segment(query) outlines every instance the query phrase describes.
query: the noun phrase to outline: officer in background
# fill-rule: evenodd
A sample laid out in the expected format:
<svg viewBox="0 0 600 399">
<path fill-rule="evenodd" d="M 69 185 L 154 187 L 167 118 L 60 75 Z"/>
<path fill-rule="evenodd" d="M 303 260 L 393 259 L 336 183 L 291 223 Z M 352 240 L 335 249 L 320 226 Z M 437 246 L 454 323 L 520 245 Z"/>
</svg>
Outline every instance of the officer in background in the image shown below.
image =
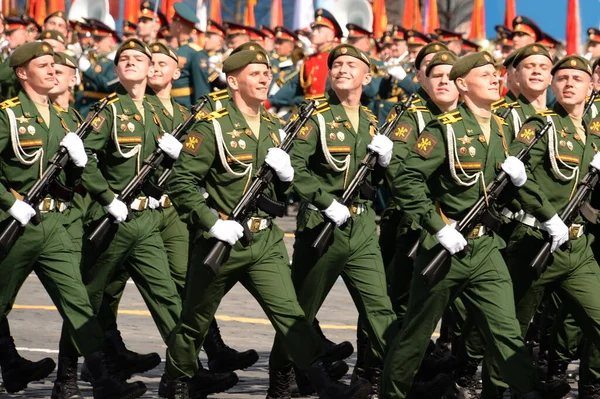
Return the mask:
<svg viewBox="0 0 600 399">
<path fill-rule="evenodd" d="M 226 34 L 225 28 L 213 20 L 208 20 L 205 35 L 204 49 L 196 53 L 192 61 L 192 76 L 193 92 L 195 97 L 194 102 L 196 102 L 201 96 L 206 95 L 218 89 L 224 85 L 224 76 L 222 72 L 223 59 L 227 56 L 224 52 L 224 45 Z"/>
<path fill-rule="evenodd" d="M 250 41 L 250 30 L 246 26 L 239 24 L 231 22 L 224 22 L 223 25 L 226 31 L 226 37 L 227 47 L 232 50 L 237 48 L 241 45 Z"/>
<path fill-rule="evenodd" d="M 28 41 L 27 23 L 21 17 L 6 17 L 4 23 L 5 31 L 5 35 L 7 42 L 3 52 L 5 58 L 0 66 L 0 100 L 5 100 L 15 96 L 19 90 L 18 82 L 12 68 L 9 67 L 9 58 L 8 58 L 13 51 L 24 44 Z"/>
<path fill-rule="evenodd" d="M 514 49 L 517 50 L 525 46 L 525 45 L 534 43 L 540 41 L 542 38 L 543 32 L 535 22 L 529 18 L 525 16 L 518 16 L 512 21 L 513 31 L 513 37 Z"/>
<path fill-rule="evenodd" d="M 274 47 L 276 56 L 272 70 L 273 70 L 273 82 L 269 94 L 271 97 L 292 78 L 298 73 L 296 66 L 292 58 L 292 55 L 299 37 L 294 32 L 287 28 L 282 26 L 275 27 L 275 40 Z"/>
<path fill-rule="evenodd" d="M 458 56 L 462 53 L 463 34 L 444 29 L 439 28 L 434 31 L 438 35 L 438 40 L 446 45 L 449 50 L 455 53 L 456 56 Z"/>
<path fill-rule="evenodd" d="M 124 21 L 123 26 L 123 32 L 122 36 L 124 40 L 137 37 L 137 31 L 138 27 L 135 23 L 128 21 Z"/>
<path fill-rule="evenodd" d="M 158 9 L 155 14 L 156 3 L 149 1 L 143 1 L 140 6 L 140 15 L 138 21 L 138 28 L 137 35 L 143 42 L 148 43 L 154 42 L 159 30 L 163 27 L 168 25 L 168 21 L 165 15 Z"/>
<path fill-rule="evenodd" d="M 596 60 L 600 55 L 600 29 L 594 28 L 590 28 L 587 30 L 588 38 L 586 45 L 586 53 L 585 58 L 592 62 Z"/>
<path fill-rule="evenodd" d="M 62 11 L 55 11 L 44 18 L 43 29 L 44 31 L 53 30 L 60 32 L 66 38 L 68 35 L 68 28 L 69 26 L 66 13 Z"/>
</svg>

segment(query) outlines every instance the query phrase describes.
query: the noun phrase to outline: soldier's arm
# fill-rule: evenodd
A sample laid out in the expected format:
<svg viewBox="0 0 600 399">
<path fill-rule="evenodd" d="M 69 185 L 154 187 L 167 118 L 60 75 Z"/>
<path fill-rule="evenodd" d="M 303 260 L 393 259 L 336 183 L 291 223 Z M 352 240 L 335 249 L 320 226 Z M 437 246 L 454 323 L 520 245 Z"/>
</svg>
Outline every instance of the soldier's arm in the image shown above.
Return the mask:
<svg viewBox="0 0 600 399">
<path fill-rule="evenodd" d="M 274 107 L 278 108 L 280 107 L 300 104 L 304 99 L 304 94 L 300 82 L 299 74 L 296 74 L 293 78 L 286 82 L 280 90 L 275 94 L 269 98 L 266 106 L 267 108 Z"/>
<path fill-rule="evenodd" d="M 197 101 L 201 96 L 206 95 L 210 92 L 210 86 L 208 80 L 208 69 L 200 67 L 200 63 L 203 56 L 203 52 L 196 52 L 193 56 L 190 65 L 190 72 L 191 86 L 193 90 L 194 96 L 194 101 Z"/>
<path fill-rule="evenodd" d="M 102 159 L 102 154 L 110 139 L 112 127 L 112 116 L 110 111 L 103 111 L 100 115 L 92 124 L 92 130 L 86 137 L 84 141 L 84 146 L 88 157 L 88 161 L 82 175 L 82 183 L 84 187 L 94 199 L 104 206 L 108 205 L 114 200 L 115 195 L 98 166 L 99 158 Z"/>
<path fill-rule="evenodd" d="M 547 134 L 542 137 L 530 151 L 528 158 L 524 161 L 527 174 L 527 182 L 517 192 L 517 199 L 527 213 L 529 213 L 536 217 L 540 222 L 544 222 L 548 220 L 557 213 L 556 209 L 551 205 L 543 190 L 533 176 L 533 172 L 538 167 L 544 167 L 548 149 L 548 135 L 553 133 L 549 131 Z M 509 148 L 509 154 L 516 155 L 523 148 L 527 146 L 533 139 L 535 131 L 542 128 L 545 124 L 544 120 L 539 117 L 535 116 L 530 118 L 526 121 Z"/>
<path fill-rule="evenodd" d="M 10 131 L 8 119 L 6 111 L 0 111 L 0 127 L 3 127 L 0 130 L 0 154 L 2 154 L 10 144 Z M 9 187 L 5 187 L 4 184 L 0 184 L 0 208 L 6 212 L 14 203 L 16 199 L 12 193 L 10 192 Z"/>
<path fill-rule="evenodd" d="M 198 189 L 202 184 L 205 176 L 213 163 L 216 153 L 216 142 L 209 123 L 202 121 L 194 125 L 188 133 L 181 154 L 174 164 L 170 178 L 167 184 L 167 191 L 181 219 L 191 226 L 199 227 L 208 232 L 217 221 L 218 217 L 208 206 L 204 197 Z"/>
<path fill-rule="evenodd" d="M 444 127 L 440 122 L 434 121 L 428 125 L 401 163 L 396 174 L 392 188 L 392 194 L 395 199 L 410 218 L 420 224 L 432 234 L 436 233 L 446 225 L 440 215 L 436 212 L 436 208 L 428 194 L 427 181 L 440 167 L 446 159 L 446 149 L 443 137 Z"/>
<path fill-rule="evenodd" d="M 324 190 L 320 181 L 310 168 L 310 159 L 318 149 L 319 139 L 319 129 L 317 123 L 311 119 L 302 129 L 295 140 L 293 148 L 290 155 L 291 159 L 291 163 L 295 171 L 293 185 L 296 192 L 303 198 L 321 210 L 323 210 L 330 206 L 335 198 L 325 190 Z"/>
<path fill-rule="evenodd" d="M 408 109 L 405 114 L 400 119 L 394 131 L 390 137 L 394 145 L 392 159 L 385 172 L 385 178 L 389 185 L 391 186 L 398 172 L 398 169 L 402 161 L 407 155 L 416 142 L 418 135 L 418 124 L 416 120 L 416 113 Z M 396 116 L 393 109 L 387 117 L 388 122 Z"/>
</svg>

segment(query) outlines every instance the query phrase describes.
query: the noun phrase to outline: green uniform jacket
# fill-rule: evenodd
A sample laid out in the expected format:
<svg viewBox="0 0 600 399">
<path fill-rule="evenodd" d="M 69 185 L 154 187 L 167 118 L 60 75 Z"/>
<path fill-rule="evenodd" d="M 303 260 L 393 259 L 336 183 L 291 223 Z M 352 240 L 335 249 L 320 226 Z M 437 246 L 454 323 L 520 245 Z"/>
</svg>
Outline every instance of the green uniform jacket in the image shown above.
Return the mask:
<svg viewBox="0 0 600 399">
<path fill-rule="evenodd" d="M 10 188 L 23 196 L 40 177 L 40 164 L 44 165 L 43 171 L 51 158 L 59 149 L 61 140 L 75 125 L 68 115 L 58 111 L 55 107 L 50 106 L 50 128 L 48 128 L 31 99 L 25 92 L 21 91 L 17 97 L 7 100 L 0 104 L 0 171 L 0 209 L 7 211 L 15 201 L 15 197 Z M 62 171 L 59 176 L 59 182 L 72 187 L 79 178 L 83 168 L 78 168 L 69 161 L 66 171 Z M 21 158 L 26 161 L 33 161 L 35 152 L 43 150 L 43 155 L 36 161 L 30 165 L 23 164 L 15 152 L 14 148 L 20 148 L 18 152 L 22 154 Z M 8 109 L 15 113 L 17 130 L 12 138 L 8 113 Z"/>
<path fill-rule="evenodd" d="M 115 90 L 119 82 L 114 71 L 114 61 L 105 56 L 99 58 L 98 63 L 82 73 L 82 80 L 83 90 L 78 93 L 75 106 L 78 112 L 83 115 L 87 115 L 92 105 Z"/>
<path fill-rule="evenodd" d="M 179 58 L 179 66 L 181 70 L 181 74 L 179 78 L 173 82 L 172 95 L 176 101 L 186 106 L 191 106 L 199 96 L 206 93 L 201 93 L 197 94 L 194 92 L 195 88 L 195 78 L 196 78 L 194 70 L 198 69 L 199 65 L 196 61 L 197 54 L 202 50 L 197 44 L 185 40 L 176 51 Z"/>
<path fill-rule="evenodd" d="M 528 118 L 536 114 L 536 110 L 526 98 L 522 95 L 520 95 L 517 100 L 511 103 L 507 103 L 505 102 L 493 111 L 500 115 L 505 114 L 508 108 L 513 107 L 505 120 L 508 124 L 512 134 L 506 134 L 506 138 L 509 145 L 514 140 L 522 125 Z"/>
<path fill-rule="evenodd" d="M 116 93 L 110 96 L 116 96 L 111 103 L 92 123 L 93 128 L 84 141 L 84 145 L 88 154 L 88 162 L 82 177 L 84 186 L 94 199 L 104 206 L 109 204 L 137 173 L 142 166 L 143 160 L 157 148 L 157 138 L 162 134 L 157 123 L 158 116 L 154 106 L 144 98 L 145 122 L 143 120 L 135 104 L 122 86 Z"/>
<path fill-rule="evenodd" d="M 268 149 L 279 145 L 280 141 L 279 133 L 280 125 L 279 120 L 267 112 L 261 105 L 261 126 L 258 140 L 251 131 L 242 114 L 233 102 L 228 102 L 226 107 L 211 113 L 190 128 L 180 156 L 175 163 L 168 185 L 169 196 L 173 202 L 180 216 L 189 226 L 209 231 L 219 218 L 218 213 L 228 215 L 237 204 L 260 166 L 263 165 Z M 280 198 L 289 185 L 276 181 L 264 190 L 265 195 L 270 198 Z M 198 191 L 197 186 L 205 188 L 208 195 L 207 199 Z M 256 214 L 261 217 L 270 217 L 260 209 Z M 220 129 L 220 134 L 215 131 Z"/>
<path fill-rule="evenodd" d="M 324 97 L 315 99 L 320 102 L 317 110 L 299 133 L 291 153 L 291 161 L 295 171 L 294 188 L 301 198 L 321 210 L 325 209 L 330 206 L 334 199 L 339 199 L 358 170 L 361 161 L 367 153 L 367 145 L 372 141 L 372 136 L 377 130 L 377 121 L 373 114 L 365 107 L 360 108 L 358 133 L 355 132 L 341 103 L 333 91 L 328 91 Z M 312 218 L 305 227 L 299 224 L 298 229 L 313 227 L 323 222 L 323 218 L 320 212 L 310 212 Z M 371 178 L 371 183 L 375 183 L 383 178 L 383 168 L 377 165 L 374 174 Z M 370 206 L 370 201 L 359 197 L 356 203 L 366 203 Z"/>
<path fill-rule="evenodd" d="M 456 110 L 442 115 L 428 125 L 422 133 L 400 167 L 393 185 L 393 195 L 408 216 L 425 228 L 429 233 L 434 234 L 443 228 L 446 224 L 436 210 L 436 205 L 431 200 L 430 195 L 449 219 L 460 220 L 483 194 L 483 184 L 487 185 L 493 180 L 506 156 L 506 144 L 503 133 L 508 130 L 506 123 L 497 116 L 492 117 L 490 141 L 488 145 L 472 112 L 463 105 Z M 448 131 L 450 127 L 454 130 L 455 145 L 448 145 Z M 480 177 L 476 183 L 469 186 L 463 185 L 474 180 L 467 176 L 475 176 L 478 172 Z M 458 155 L 451 161 L 448 155 Z"/>
<path fill-rule="evenodd" d="M 567 205 L 572 192 L 588 171 L 590 162 L 600 146 L 600 118 L 594 118 L 589 123 L 583 122 L 587 135 L 585 145 L 577 134 L 573 123 L 567 113 L 561 105 L 557 103 L 552 110 L 541 112 L 525 121 L 523 126 L 510 147 L 510 153 L 515 154 L 532 141 L 536 130 L 541 128 L 546 124 L 548 116 L 553 121 L 554 127 L 538 141 L 529 153 L 529 157 L 525 164 L 528 177 L 527 183 L 518 190 L 518 198 L 525 211 L 535 217 L 540 222 L 545 222 L 558 213 Z M 575 177 L 569 181 L 564 178 Z M 579 223 L 583 219 L 579 217 Z"/>
</svg>

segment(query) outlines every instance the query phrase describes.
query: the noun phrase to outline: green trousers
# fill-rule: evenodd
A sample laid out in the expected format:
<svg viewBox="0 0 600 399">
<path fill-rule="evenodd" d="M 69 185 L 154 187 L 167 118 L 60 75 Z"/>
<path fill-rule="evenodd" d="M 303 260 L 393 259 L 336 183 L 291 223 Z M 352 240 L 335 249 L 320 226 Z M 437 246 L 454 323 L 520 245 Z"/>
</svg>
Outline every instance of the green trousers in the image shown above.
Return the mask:
<svg viewBox="0 0 600 399">
<path fill-rule="evenodd" d="M 73 237 L 64 226 L 69 226 L 68 209 L 65 214 L 57 212 L 41 213 L 41 222 L 37 225 L 30 223 L 26 226 L 23 233 L 18 239 L 6 258 L 0 264 L 0 305 L 4 315 L 9 313 L 19 290 L 30 273 L 34 270 L 64 320 L 64 328 L 69 331 L 77 351 L 84 355 L 103 349 L 104 335 L 92 307 L 81 276 L 79 267 L 81 252 Z M 8 323 L 4 322 L 5 328 L 8 329 Z M 75 225 L 73 232 L 78 233 Z"/>
<path fill-rule="evenodd" d="M 475 324 L 483 333 L 489 349 L 498 361 L 502 371 L 510 385 L 520 392 L 528 392 L 533 390 L 536 383 L 536 373 L 527 349 L 521 337 L 518 323 L 515 316 L 512 287 L 509 273 L 499 250 L 502 240 L 492 235 L 485 235 L 476 239 L 467 240 L 472 251 L 468 254 L 453 256 L 446 265 L 449 267 L 440 280 L 427 286 L 418 274 L 440 250 L 441 246 L 437 245 L 429 250 L 424 250 L 418 257 L 415 263 L 415 275 L 411 282 L 408 308 L 401 331 L 394 339 L 386 356 L 382 378 L 381 399 L 406 398 L 411 386 L 415 375 L 421 362 L 431 336 L 448 305 L 461 295 L 463 302 Z"/>
<path fill-rule="evenodd" d="M 184 304 L 180 319 L 168 344 L 166 371 L 170 379 L 179 379 L 192 376 L 198 367 L 197 356 L 201 348 L 210 324 L 223 297 L 236 282 L 240 282 L 258 302 L 278 334 L 282 337 L 285 348 L 299 368 L 304 369 L 324 354 L 324 345 L 307 319 L 299 303 L 292 283 L 288 256 L 283 240 L 283 231 L 275 225 L 253 234 L 253 240 L 247 247 L 243 247 L 239 242 L 234 245 L 229 258 L 214 275 L 210 268 L 202 265 L 203 260 L 212 247 L 213 241 L 205 234 L 199 234 L 192 244 Z"/>
<path fill-rule="evenodd" d="M 322 223 L 310 228 L 297 229 L 292 266 L 292 277 L 299 301 L 310 323 L 311 323 L 337 279 L 341 276 L 363 321 L 363 325 L 369 340 L 370 350 L 366 353 L 365 363 L 366 367 L 380 365 L 384 357 L 388 341 L 399 328 L 387 292 L 386 278 L 377 236 L 374 211 L 369 207 L 366 212 L 349 219 L 345 225 L 334 230 L 332 242 L 320 258 L 315 257 L 310 247 L 322 227 Z M 289 361 L 282 344 L 282 337 L 277 335 L 271 353 L 270 364 L 275 368 L 283 367 Z M 304 208 L 298 216 L 299 224 L 308 216 L 302 212 L 314 213 L 319 211 Z M 315 214 L 309 214 L 309 219 Z"/>
<path fill-rule="evenodd" d="M 591 346 L 600 346 L 600 298 L 597 294 L 600 290 L 600 272 L 591 248 L 593 237 L 587 234 L 577 239 L 571 241 L 570 249 L 564 251 L 559 248 L 555 251 L 547 268 L 538 280 L 533 280 L 530 265 L 532 259 L 543 241 L 542 233 L 538 230 L 522 224 L 514 230 L 506 250 L 506 258 L 511 274 L 513 282 L 517 317 L 521 327 L 522 337 L 526 334 L 530 321 L 543 299 L 553 292 L 559 292 L 561 298 L 566 301 L 585 337 L 596 345 L 587 345 L 587 352 L 582 354 L 582 367 L 597 363 L 597 360 L 589 361 L 589 356 L 596 356 L 597 351 Z M 588 375 L 588 381 L 593 378 L 585 369 L 583 373 Z M 495 377 L 501 380 L 501 375 Z"/>
<path fill-rule="evenodd" d="M 106 287 L 113 279 L 116 273 L 120 273 L 122 266 L 132 278 L 144 300 L 150 312 L 164 342 L 168 342 L 170 335 L 174 328 L 181 312 L 181 300 L 171 277 L 166 252 L 158 228 L 161 218 L 160 212 L 153 210 L 147 209 L 140 212 L 134 212 L 131 219 L 117 225 L 114 234 L 109 237 L 100 249 L 91 248 L 90 244 L 84 244 L 82 267 L 82 274 L 94 312 L 100 312 Z M 66 338 L 63 329 L 62 343 L 66 345 Z M 104 332 L 108 327 L 102 324 Z"/>
</svg>

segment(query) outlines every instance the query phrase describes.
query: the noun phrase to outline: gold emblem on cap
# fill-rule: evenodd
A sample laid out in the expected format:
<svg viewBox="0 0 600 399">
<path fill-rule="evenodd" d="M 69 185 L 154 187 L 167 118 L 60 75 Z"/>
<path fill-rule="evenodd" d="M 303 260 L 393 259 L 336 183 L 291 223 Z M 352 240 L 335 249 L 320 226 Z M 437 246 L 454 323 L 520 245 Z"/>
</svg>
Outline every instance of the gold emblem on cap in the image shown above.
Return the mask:
<svg viewBox="0 0 600 399">
<path fill-rule="evenodd" d="M 487 53 L 486 55 L 485 53 L 484 58 L 487 62 L 491 62 L 492 61 L 489 55 Z"/>
<path fill-rule="evenodd" d="M 318 16 L 316 20 L 317 22 L 321 22 L 323 18 L 320 16 Z"/>
<path fill-rule="evenodd" d="M 517 17 L 516 21 L 517 23 L 521 23 L 522 21 L 522 17 L 520 16 L 518 17 Z"/>
<path fill-rule="evenodd" d="M 51 37 L 51 33 L 49 32 L 48 31 L 45 35 L 46 38 L 50 38 Z"/>
<path fill-rule="evenodd" d="M 571 67 L 575 67 L 577 64 L 576 59 L 575 61 L 574 59 L 570 61 L 570 65 Z"/>
<path fill-rule="evenodd" d="M 317 11 L 317 15 L 322 15 L 323 11 L 324 10 L 320 9 Z"/>
<path fill-rule="evenodd" d="M 254 45 L 250 45 L 249 48 L 249 50 L 255 51 L 256 49 Z"/>
<path fill-rule="evenodd" d="M 442 61 L 447 61 L 448 59 L 448 55 L 446 54 L 442 54 L 441 57 Z"/>
<path fill-rule="evenodd" d="M 341 54 L 346 54 L 348 50 L 346 49 L 348 48 L 343 48 L 340 50 Z"/>
<path fill-rule="evenodd" d="M 129 45 L 130 48 L 134 48 L 135 46 L 135 42 L 131 41 L 130 41 L 128 45 Z"/>
<path fill-rule="evenodd" d="M 50 51 L 49 47 L 45 45 L 42 46 L 42 51 L 46 53 Z"/>
<path fill-rule="evenodd" d="M 153 47 L 153 51 L 159 51 L 160 47 L 158 45 L 154 45 Z"/>
<path fill-rule="evenodd" d="M 263 56 L 261 54 L 257 54 L 256 57 L 256 58 L 258 61 L 262 61 L 263 60 Z"/>
<path fill-rule="evenodd" d="M 536 46 L 532 46 L 532 50 L 535 54 L 536 53 L 539 51 L 539 48 Z"/>
<path fill-rule="evenodd" d="M 438 51 L 442 48 L 437 44 L 434 45 L 434 50 L 437 51 Z"/>
</svg>

